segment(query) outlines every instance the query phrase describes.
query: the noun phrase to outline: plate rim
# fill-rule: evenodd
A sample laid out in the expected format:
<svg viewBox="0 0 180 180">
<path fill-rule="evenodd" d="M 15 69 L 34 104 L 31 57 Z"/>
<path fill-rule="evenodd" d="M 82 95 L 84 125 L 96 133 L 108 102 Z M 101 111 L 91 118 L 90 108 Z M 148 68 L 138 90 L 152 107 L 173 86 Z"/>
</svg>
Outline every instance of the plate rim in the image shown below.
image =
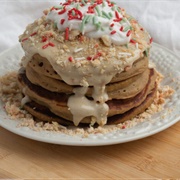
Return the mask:
<svg viewBox="0 0 180 180">
<path fill-rule="evenodd" d="M 141 139 L 151 136 L 157 133 L 161 132 L 175 124 L 179 121 L 180 121 L 180 115 L 177 116 L 177 117 L 172 120 L 174 121 L 169 121 L 164 124 L 161 126 L 153 130 L 150 130 L 150 132 L 144 132 L 139 134 L 135 134 L 134 137 L 125 137 L 118 139 L 119 138 L 109 140 L 103 139 L 98 139 L 94 140 L 89 138 L 87 142 L 85 138 L 78 136 L 77 135 L 78 139 L 73 139 L 73 137 L 71 141 L 68 140 L 68 141 L 61 139 L 54 139 L 54 138 L 50 140 L 49 138 L 47 139 L 44 137 L 35 135 L 36 133 L 40 134 L 38 133 L 40 132 L 36 132 L 27 127 L 23 127 L 17 128 L 16 126 L 13 130 L 9 125 L 8 127 L 9 122 L 10 124 L 13 120 L 15 125 L 19 124 L 17 119 L 15 123 L 15 120 L 8 119 L 8 123 L 3 124 L 3 120 L 1 120 L 2 117 L 0 116 L 0 126 L 9 131 L 20 136 L 33 140 L 37 140 L 36 141 L 48 143 L 61 145 L 76 146 L 99 146 L 112 145 L 117 144 L 124 143 Z M 167 48 L 163 46 L 153 42 L 152 47 L 157 47 L 164 50 L 174 56 L 178 59 L 180 59 L 180 57 L 172 51 Z M 9 52 L 10 51 L 12 51 L 17 48 L 17 49 L 21 48 L 20 44 L 19 43 L 0 53 L 0 57 Z M 24 128 L 28 128 L 30 132 L 34 132 L 32 134 L 26 133 L 28 131 L 22 131 L 21 128 L 26 129 Z M 50 132 L 48 131 L 42 130 L 42 132 L 51 134 L 52 133 L 52 134 L 55 132 Z M 67 135 L 68 137 L 72 137 L 71 135 Z M 121 130 L 122 132 L 125 130 Z M 1 64 L 1 60 L 0 62 Z"/>
</svg>

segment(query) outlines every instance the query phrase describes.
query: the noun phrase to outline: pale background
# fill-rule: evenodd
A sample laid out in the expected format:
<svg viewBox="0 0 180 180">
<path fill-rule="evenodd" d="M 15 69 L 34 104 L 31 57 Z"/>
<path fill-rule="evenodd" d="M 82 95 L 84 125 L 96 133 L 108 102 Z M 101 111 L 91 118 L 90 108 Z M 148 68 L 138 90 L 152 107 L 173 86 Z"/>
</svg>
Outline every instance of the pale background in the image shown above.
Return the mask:
<svg viewBox="0 0 180 180">
<path fill-rule="evenodd" d="M 180 0 L 123 0 L 125 1 L 119 0 L 113 0 L 116 2 L 122 7 L 126 9 L 128 13 L 135 17 L 139 22 L 141 24 L 149 31 L 155 42 L 156 42 L 170 49 L 180 57 Z M 42 11 L 48 7 L 58 3 L 61 1 L 33 0 L 0 0 L 0 53 L 4 50 L 9 48 L 18 43 L 18 37 L 24 30 L 27 24 L 33 22 L 34 20 L 42 15 Z"/>
</svg>

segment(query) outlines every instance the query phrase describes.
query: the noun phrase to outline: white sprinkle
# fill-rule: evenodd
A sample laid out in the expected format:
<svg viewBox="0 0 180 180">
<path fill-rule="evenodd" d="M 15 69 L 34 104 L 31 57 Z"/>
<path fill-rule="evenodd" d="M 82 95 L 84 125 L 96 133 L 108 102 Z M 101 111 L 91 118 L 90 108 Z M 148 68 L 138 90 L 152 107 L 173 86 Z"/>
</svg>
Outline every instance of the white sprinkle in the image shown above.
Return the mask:
<svg viewBox="0 0 180 180">
<path fill-rule="evenodd" d="M 85 57 L 81 57 L 79 58 L 75 58 L 75 60 L 82 60 L 87 59 Z"/>
<path fill-rule="evenodd" d="M 135 32 L 136 37 L 140 38 L 139 37 L 141 36 L 137 35 L 139 34 Z"/>
<path fill-rule="evenodd" d="M 70 24 L 69 30 L 71 31 L 73 27 L 73 24 Z"/>
<path fill-rule="evenodd" d="M 150 34 L 149 33 L 148 36 L 150 40 L 151 38 Z"/>
<path fill-rule="evenodd" d="M 131 53 L 121 52 L 120 51 L 119 55 L 124 56 L 131 56 Z"/>
<path fill-rule="evenodd" d="M 140 44 L 136 43 L 136 49 L 138 49 L 139 45 Z"/>
<path fill-rule="evenodd" d="M 74 52 L 76 53 L 83 50 L 83 48 L 78 48 L 80 49 L 75 49 Z"/>
<path fill-rule="evenodd" d="M 29 37 L 29 40 L 31 40 L 31 42 L 34 42 L 34 38 L 33 37 Z"/>
<path fill-rule="evenodd" d="M 126 18 L 124 18 L 129 26 L 131 26 L 131 25 L 128 19 Z"/>
</svg>

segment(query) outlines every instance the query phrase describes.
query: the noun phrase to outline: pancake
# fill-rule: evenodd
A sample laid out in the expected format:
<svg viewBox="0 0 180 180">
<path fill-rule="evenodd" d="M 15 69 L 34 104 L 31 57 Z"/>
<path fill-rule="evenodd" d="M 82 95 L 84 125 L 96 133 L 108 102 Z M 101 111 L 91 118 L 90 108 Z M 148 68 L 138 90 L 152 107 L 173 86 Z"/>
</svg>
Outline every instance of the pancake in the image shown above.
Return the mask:
<svg viewBox="0 0 180 180">
<path fill-rule="evenodd" d="M 28 67 L 30 68 L 41 76 L 45 76 L 56 80 L 62 80 L 62 79 L 53 68 L 47 59 L 38 54 L 34 54 L 32 58 L 28 63 Z M 148 59 L 146 56 L 135 61 L 132 66 L 128 71 L 124 71 L 120 73 L 118 73 L 112 78 L 111 82 L 117 82 L 122 81 L 139 74 L 146 70 L 148 67 Z"/>
<path fill-rule="evenodd" d="M 125 122 L 126 120 L 130 120 L 135 117 L 141 113 L 142 113 L 152 104 L 155 97 L 156 97 L 157 91 L 157 86 L 155 86 L 155 87 L 152 91 L 140 105 L 131 109 L 128 111 L 122 114 L 115 115 L 108 118 L 108 122 L 107 123 L 108 125 L 119 124 Z"/>
<path fill-rule="evenodd" d="M 110 83 L 106 85 L 106 90 L 110 99 L 124 99 L 132 97 L 139 93 L 144 88 L 148 81 L 149 75 L 149 69 L 145 69 L 145 71 L 139 74 L 121 81 L 114 83 Z M 55 92 L 71 94 L 73 93 L 73 89 L 74 87 L 69 85 L 64 82 L 60 80 L 55 79 L 42 74 L 38 73 L 31 68 L 31 66 L 27 66 L 26 69 L 26 75 L 29 80 L 34 84 L 38 85 L 50 91 Z M 87 92 L 86 95 L 88 96 L 92 95 L 93 89 L 94 88 L 89 87 Z"/>
<path fill-rule="evenodd" d="M 56 115 L 50 111 L 49 110 L 48 108 L 32 101 L 24 105 L 24 109 L 26 110 L 30 113 L 38 120 L 45 122 L 57 122 L 65 126 L 74 126 L 73 122 L 67 120 L 62 118 L 62 117 Z M 124 113 L 109 117 L 107 123 L 109 125 L 117 124 L 125 122 L 126 120 L 130 120 L 137 115 L 145 111 L 152 103 L 154 98 L 155 98 L 157 90 L 157 85 L 152 91 L 140 105 Z M 79 126 L 83 127 L 88 126 L 89 126 L 89 123 L 87 124 L 80 123 Z"/>
<path fill-rule="evenodd" d="M 32 84 L 27 78 L 25 74 L 26 73 L 22 73 L 20 74 L 19 75 L 19 83 L 21 88 L 24 89 L 24 93 L 34 101 L 39 104 L 49 108 L 51 112 L 65 119 L 72 121 L 73 119 L 72 115 L 68 109 L 67 104 L 67 100 L 68 102 L 69 95 L 63 93 L 59 93 L 51 92 L 39 86 Z M 125 99 L 115 99 L 107 101 L 107 103 L 109 107 L 109 111 L 108 116 L 112 116 L 117 114 L 121 114 L 135 107 L 140 105 L 145 99 L 147 95 L 151 92 L 155 85 L 156 75 L 156 71 L 155 73 L 154 69 L 150 69 L 149 79 L 148 82 L 145 87 L 140 93 L 135 96 L 131 98 Z M 90 123 L 90 122 L 89 118 L 83 118 L 85 119 L 81 121 L 83 122 Z"/>
<path fill-rule="evenodd" d="M 63 125 L 87 126 L 90 124 L 96 124 L 102 126 L 106 124 L 115 124 L 123 122 L 134 117 L 138 114 L 142 112 L 152 103 L 157 91 L 157 85 L 156 78 L 157 74 L 155 69 L 149 67 L 149 57 L 152 39 L 147 31 L 132 17 L 127 14 L 124 9 L 113 3 L 108 0 L 103 1 L 99 0 L 91 1 L 73 1 L 69 0 L 64 3 L 60 3 L 59 7 L 55 6 L 43 12 L 46 14 L 28 26 L 19 39 L 25 54 L 21 62 L 21 68 L 18 75 L 18 83 L 23 95 L 22 104 L 24 108 L 37 119 L 50 122 L 55 121 Z"/>
</svg>

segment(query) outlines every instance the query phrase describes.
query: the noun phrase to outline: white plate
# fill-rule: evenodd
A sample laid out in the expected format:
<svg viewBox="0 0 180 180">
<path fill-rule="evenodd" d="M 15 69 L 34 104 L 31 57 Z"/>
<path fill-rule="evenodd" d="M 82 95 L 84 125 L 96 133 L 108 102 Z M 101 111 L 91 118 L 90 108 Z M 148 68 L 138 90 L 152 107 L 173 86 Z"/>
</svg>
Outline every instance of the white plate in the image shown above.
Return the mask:
<svg viewBox="0 0 180 180">
<path fill-rule="evenodd" d="M 180 59 L 169 50 L 157 44 L 153 43 L 153 47 L 151 53 L 151 61 L 156 63 L 157 68 L 165 77 L 163 83 L 165 85 L 169 85 L 176 91 L 173 95 L 166 103 L 164 110 L 152 116 L 151 121 L 146 121 L 137 125 L 132 128 L 120 130 L 105 134 L 96 134 L 90 135 L 86 138 L 82 138 L 80 135 L 72 136 L 60 133 L 45 131 L 37 132 L 30 129 L 26 127 L 16 127 L 20 120 L 10 120 L 6 114 L 3 109 L 3 105 L 4 104 L 0 103 L 0 125 L 4 128 L 14 133 L 31 139 L 50 143 L 66 145 L 91 146 L 108 145 L 122 143 L 131 141 L 143 138 L 154 134 L 164 130 L 171 126 L 180 120 L 180 88 L 178 83 L 172 81 L 172 77 L 169 76 L 170 72 L 174 78 L 176 78 L 180 83 Z M 0 76 L 8 72 L 8 71 L 17 70 L 19 66 L 18 65 L 23 54 L 23 52 L 20 45 L 16 45 L 16 46 L 0 54 Z M 166 109 L 173 107 L 173 111 L 169 114 Z M 162 115 L 166 115 L 164 119 L 161 118 Z"/>
</svg>

